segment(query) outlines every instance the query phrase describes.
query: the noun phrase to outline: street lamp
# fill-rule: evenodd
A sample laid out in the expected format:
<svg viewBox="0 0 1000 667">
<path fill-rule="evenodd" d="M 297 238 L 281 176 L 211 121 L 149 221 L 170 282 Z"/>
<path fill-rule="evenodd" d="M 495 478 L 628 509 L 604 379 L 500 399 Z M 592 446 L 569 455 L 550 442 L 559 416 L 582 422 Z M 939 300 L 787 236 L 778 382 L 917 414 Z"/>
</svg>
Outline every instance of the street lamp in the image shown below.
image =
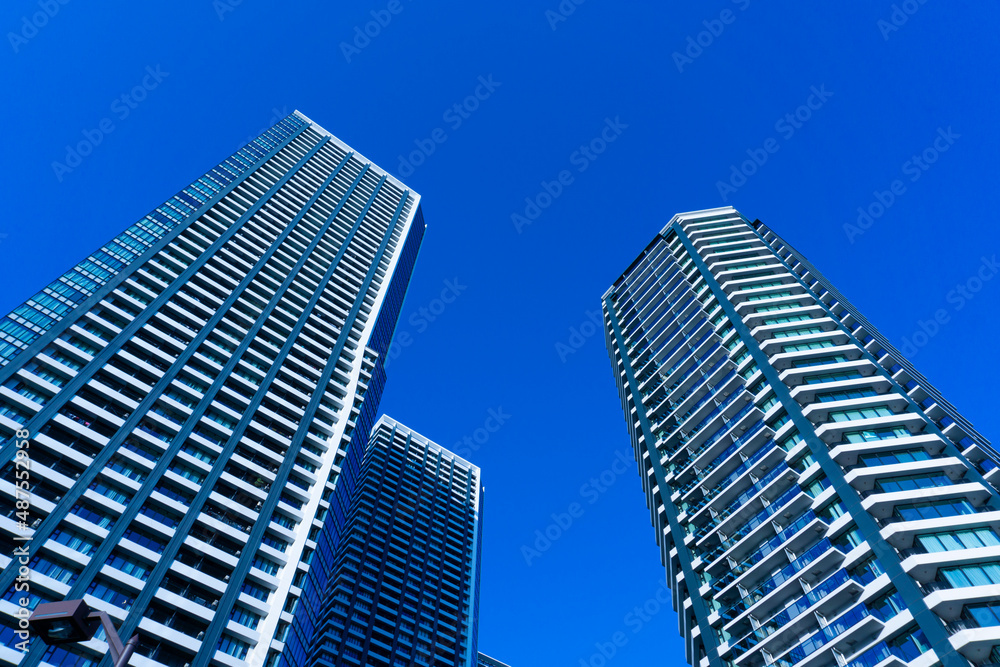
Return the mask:
<svg viewBox="0 0 1000 667">
<path fill-rule="evenodd" d="M 139 639 L 138 633 L 132 637 L 124 646 L 107 612 L 91 610 L 83 600 L 68 600 L 38 605 L 28 620 L 30 629 L 48 645 L 56 645 L 82 642 L 92 639 L 99 625 L 104 628 L 115 667 L 125 667 L 133 653 Z"/>
</svg>

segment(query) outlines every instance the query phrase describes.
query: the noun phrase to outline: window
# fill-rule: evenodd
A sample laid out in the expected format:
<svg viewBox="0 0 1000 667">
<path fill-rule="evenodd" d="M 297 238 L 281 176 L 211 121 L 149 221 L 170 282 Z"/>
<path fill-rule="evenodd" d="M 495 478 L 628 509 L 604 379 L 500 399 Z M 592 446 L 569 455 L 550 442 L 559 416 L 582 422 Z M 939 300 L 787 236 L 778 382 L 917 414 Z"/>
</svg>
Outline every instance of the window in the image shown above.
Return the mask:
<svg viewBox="0 0 1000 667">
<path fill-rule="evenodd" d="M 901 656 L 908 663 L 918 657 L 918 656 L 931 650 L 931 645 L 926 639 L 923 632 L 915 627 L 911 627 L 910 629 L 888 643 L 890 650 L 893 655 Z"/>
<path fill-rule="evenodd" d="M 863 377 L 859 371 L 844 371 L 838 372 L 805 376 L 802 381 L 808 385 L 849 380 Z"/>
<path fill-rule="evenodd" d="M 909 431 L 904 427 L 889 427 L 887 428 L 875 429 L 847 432 L 843 434 L 844 441 L 854 444 L 882 440 L 896 439 L 910 436 Z"/>
<path fill-rule="evenodd" d="M 784 437 L 781 441 L 777 442 L 777 445 L 787 452 L 803 441 L 797 430 L 793 430 L 790 434 Z"/>
<path fill-rule="evenodd" d="M 905 521 L 913 521 L 925 519 L 942 518 L 964 515 L 974 514 L 976 510 L 967 499 L 948 500 L 900 505 L 895 508 L 894 515 L 897 519 Z"/>
<path fill-rule="evenodd" d="M 783 281 L 779 280 L 775 280 L 771 281 L 764 281 L 745 285 L 739 288 L 739 292 L 772 287 L 778 287 L 784 285 Z"/>
<path fill-rule="evenodd" d="M 967 565 L 959 567 L 943 568 L 938 573 L 939 580 L 946 583 L 952 587 L 961 587 L 980 586 L 1000 583 L 1000 563 L 985 563 L 973 565 Z"/>
<path fill-rule="evenodd" d="M 850 570 L 849 574 L 865 585 L 873 581 L 884 573 L 883 569 L 874 554 L 861 563 Z"/>
<path fill-rule="evenodd" d="M 152 566 L 137 561 L 130 557 L 124 557 L 113 554 L 107 559 L 106 564 L 127 574 L 143 581 L 147 580 Z"/>
<path fill-rule="evenodd" d="M 792 367 L 799 368 L 823 365 L 847 362 L 848 360 L 846 356 L 842 355 L 831 355 L 827 356 L 800 360 L 796 360 L 792 362 Z"/>
<path fill-rule="evenodd" d="M 813 350 L 834 347 L 835 343 L 831 340 L 815 341 L 786 345 L 781 348 L 783 353 Z"/>
<path fill-rule="evenodd" d="M 883 406 L 875 406 L 873 407 L 863 408 L 830 412 L 827 421 L 838 422 L 852 421 L 864 419 L 869 419 L 887 416 L 893 416 L 895 413 L 887 407 Z"/>
<path fill-rule="evenodd" d="M 1000 545 L 1000 539 L 992 529 L 985 527 L 967 530 L 955 531 L 945 531 L 917 536 L 917 541 L 926 552 L 933 553 Z"/>
<path fill-rule="evenodd" d="M 837 537 L 836 539 L 832 540 L 832 544 L 845 553 L 850 551 L 865 542 L 862 532 L 853 523 L 848 531 Z"/>
<path fill-rule="evenodd" d="M 818 326 L 812 326 L 810 327 L 804 327 L 774 332 L 773 337 L 777 339 L 814 334 L 823 333 L 823 329 Z M 808 320 L 808 315 L 804 317 Z"/>
<path fill-rule="evenodd" d="M 869 397 L 877 395 L 876 391 L 868 386 L 864 388 L 852 389 L 833 392 L 819 393 L 815 394 L 815 399 L 821 402 L 830 402 L 855 399 Z"/>
<path fill-rule="evenodd" d="M 951 485 L 952 481 L 947 475 L 942 472 L 935 472 L 926 474 L 875 480 L 876 492 L 887 493 L 916 490 Z"/>
<path fill-rule="evenodd" d="M 897 451 L 859 455 L 860 464 L 865 467 L 869 467 L 930 460 L 931 456 L 923 448 L 915 448 Z"/>
<path fill-rule="evenodd" d="M 240 606 L 235 606 L 231 612 L 230 619 L 241 625 L 245 626 L 251 629 L 256 629 L 261 617 L 260 615 Z"/>
<path fill-rule="evenodd" d="M 241 660 L 245 658 L 249 650 L 249 644 L 228 636 L 224 635 L 219 644 L 218 650 Z"/>
<path fill-rule="evenodd" d="M 90 555 L 96 548 L 95 542 L 91 539 L 71 530 L 56 529 L 52 534 L 50 539 L 66 546 L 85 555 Z"/>
<path fill-rule="evenodd" d="M 806 486 L 802 489 L 813 498 L 816 498 L 822 491 L 831 486 L 829 481 L 825 476 L 817 479 Z"/>
<path fill-rule="evenodd" d="M 763 320 L 762 325 L 771 325 L 802 321 L 813 319 L 810 314 L 794 314 L 796 315 L 791 315 L 767 318 Z"/>
<path fill-rule="evenodd" d="M 746 301 L 749 302 L 759 301 L 769 299 L 773 299 L 793 296 L 791 291 L 784 290 L 782 291 L 765 294 L 749 296 Z M 791 307 L 800 307 L 797 303 Z"/>
</svg>

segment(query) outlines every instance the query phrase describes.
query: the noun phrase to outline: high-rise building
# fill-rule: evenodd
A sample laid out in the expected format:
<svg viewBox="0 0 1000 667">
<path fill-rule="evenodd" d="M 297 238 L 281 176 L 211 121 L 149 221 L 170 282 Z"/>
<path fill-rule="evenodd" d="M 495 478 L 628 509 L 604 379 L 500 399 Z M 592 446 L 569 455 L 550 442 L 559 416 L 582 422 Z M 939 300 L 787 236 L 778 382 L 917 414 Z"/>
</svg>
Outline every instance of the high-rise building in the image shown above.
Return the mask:
<svg viewBox="0 0 1000 667">
<path fill-rule="evenodd" d="M 288 644 L 282 663 L 294 667 L 394 667 L 398 666 L 475 667 L 477 652 L 479 581 L 481 556 L 483 496 L 479 468 L 385 415 L 375 426 L 362 462 L 326 590 L 315 590 L 308 604 L 319 611 L 304 619 L 300 608 L 292 627 L 292 635 L 300 635 L 300 628 L 315 628 L 310 637 Z"/>
<path fill-rule="evenodd" d="M 510 666 L 486 655 L 482 653 L 478 653 L 478 667 L 510 667 Z"/>
<path fill-rule="evenodd" d="M 950 666 L 1000 663 L 1000 499 L 993 485 L 1000 477 L 997 452 L 808 261 L 760 221 L 751 222 L 729 207 L 675 215 L 603 297 L 608 350 L 690 664 L 701 667 Z"/>
<path fill-rule="evenodd" d="M 12 312 L 0 324 L 0 429 L 3 467 L 0 476 L 0 662 L 23 665 L 109 665 L 103 635 L 83 644 L 51 649 L 35 639 L 23 653 L 15 630 L 22 603 L 80 598 L 109 613 L 125 638 L 138 631 L 142 637 L 134 662 L 152 666 L 276 664 L 305 581 L 321 555 L 336 546 L 343 509 L 334 493 L 364 449 L 384 383 L 383 362 L 425 229 L 417 194 L 297 111 L 273 126 Z M 12 553 L 23 544 L 30 550 L 30 587 L 21 589 Z M 15 491 L 15 453 L 24 442 L 31 465 L 25 488 Z M 27 510 L 14 500 L 30 496 Z"/>
</svg>

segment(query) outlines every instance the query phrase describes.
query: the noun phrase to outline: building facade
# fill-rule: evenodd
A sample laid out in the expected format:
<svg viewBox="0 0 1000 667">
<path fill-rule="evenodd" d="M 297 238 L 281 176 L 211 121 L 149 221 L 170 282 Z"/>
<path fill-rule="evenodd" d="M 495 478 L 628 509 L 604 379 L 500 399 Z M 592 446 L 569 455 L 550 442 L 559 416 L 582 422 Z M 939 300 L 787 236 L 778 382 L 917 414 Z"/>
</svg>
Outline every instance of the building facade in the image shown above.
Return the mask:
<svg viewBox="0 0 1000 667">
<path fill-rule="evenodd" d="M 33 641 L 20 651 L 16 615 L 42 601 L 80 598 L 109 613 L 125 638 L 138 631 L 142 638 L 132 662 L 141 665 L 276 665 L 319 549 L 335 549 L 344 506 L 334 491 L 357 471 L 385 378 L 382 365 L 424 232 L 418 195 L 297 111 L 273 126 L 19 307 L 0 323 L 0 445 L 3 473 L 0 477 L 0 664 L 109 665 L 102 637 L 63 649 Z M 27 545 L 31 586 L 20 588 L 12 553 Z M 13 483 L 23 454 L 31 461 L 27 480 L 16 490 Z"/>
<path fill-rule="evenodd" d="M 318 614 L 303 627 L 316 627 L 307 647 L 286 650 L 282 663 L 293 667 L 408 666 L 475 667 L 477 657 L 479 584 L 481 556 L 483 498 L 479 468 L 390 418 L 382 417 L 374 427 L 361 467 L 326 590 L 316 590 Z M 296 633 L 300 625 L 298 616 L 291 629 Z"/>
<path fill-rule="evenodd" d="M 486 655 L 482 653 L 478 653 L 478 666 L 481 667 L 510 667 L 510 666 Z"/>
<path fill-rule="evenodd" d="M 997 452 L 805 258 L 759 221 L 751 222 L 729 207 L 676 215 L 602 298 L 608 349 L 689 662 L 700 667 L 803 667 L 845 665 L 852 667 L 962 666 L 1000 663 L 1000 503 L 995 485 L 1000 477 Z"/>
</svg>

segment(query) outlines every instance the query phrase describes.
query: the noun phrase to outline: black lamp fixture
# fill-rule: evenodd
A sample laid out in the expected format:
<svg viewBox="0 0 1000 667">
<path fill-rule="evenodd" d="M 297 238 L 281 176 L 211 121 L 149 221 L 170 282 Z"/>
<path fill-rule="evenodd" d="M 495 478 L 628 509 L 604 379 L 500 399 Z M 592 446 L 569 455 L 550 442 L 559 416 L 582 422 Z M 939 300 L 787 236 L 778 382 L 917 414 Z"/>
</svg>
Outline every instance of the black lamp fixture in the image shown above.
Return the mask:
<svg viewBox="0 0 1000 667">
<path fill-rule="evenodd" d="M 55 602 L 39 604 L 28 620 L 30 629 L 47 645 L 57 645 L 82 642 L 92 639 L 100 625 L 104 628 L 115 667 L 125 667 L 133 653 L 139 638 L 138 634 L 134 635 L 124 647 L 107 612 L 93 610 L 82 600 L 66 600 Z"/>
</svg>

